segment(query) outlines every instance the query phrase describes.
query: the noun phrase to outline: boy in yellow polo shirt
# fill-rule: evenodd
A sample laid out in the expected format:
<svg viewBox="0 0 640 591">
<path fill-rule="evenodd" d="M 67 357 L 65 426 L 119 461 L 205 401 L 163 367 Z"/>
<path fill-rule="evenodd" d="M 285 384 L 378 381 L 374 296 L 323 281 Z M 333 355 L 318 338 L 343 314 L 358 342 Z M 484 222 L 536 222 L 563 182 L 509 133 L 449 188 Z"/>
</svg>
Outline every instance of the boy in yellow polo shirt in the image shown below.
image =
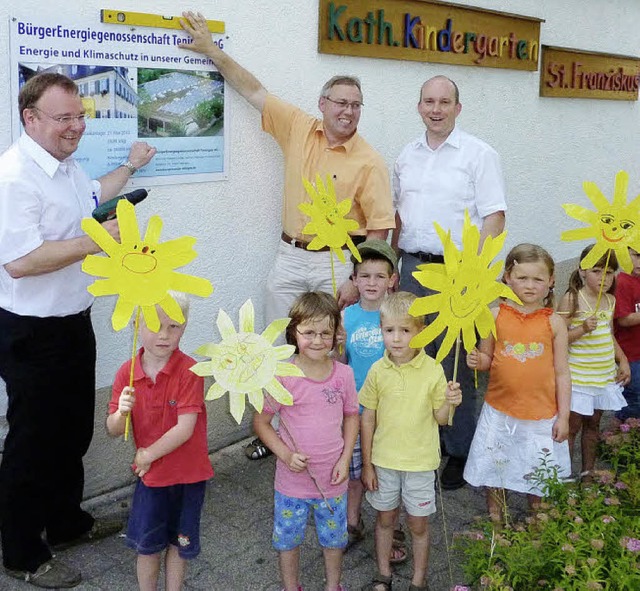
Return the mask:
<svg viewBox="0 0 640 591">
<path fill-rule="evenodd" d="M 390 591 L 392 574 L 389 559 L 392 547 L 394 526 L 401 501 L 407 512 L 407 523 L 412 535 L 413 557 L 413 575 L 410 591 L 428 589 L 426 582 L 429 544 L 428 516 L 435 512 L 435 471 L 440 463 L 440 452 L 438 426 L 447 423 L 450 408 L 458 406 L 463 401 L 459 383 L 447 382 L 441 365 L 426 355 L 423 349 L 412 349 L 408 342 L 424 328 L 424 317 L 410 317 L 408 310 L 416 296 L 406 292 L 398 292 L 389 296 L 382 304 L 380 310 L 382 334 L 385 347 L 384 356 L 371 367 L 359 395 L 359 402 L 364 408 L 361 420 L 361 437 L 363 468 L 362 478 L 367 490 L 366 499 L 377 511 L 375 539 L 378 573 L 366 588 L 372 591 Z"/>
</svg>

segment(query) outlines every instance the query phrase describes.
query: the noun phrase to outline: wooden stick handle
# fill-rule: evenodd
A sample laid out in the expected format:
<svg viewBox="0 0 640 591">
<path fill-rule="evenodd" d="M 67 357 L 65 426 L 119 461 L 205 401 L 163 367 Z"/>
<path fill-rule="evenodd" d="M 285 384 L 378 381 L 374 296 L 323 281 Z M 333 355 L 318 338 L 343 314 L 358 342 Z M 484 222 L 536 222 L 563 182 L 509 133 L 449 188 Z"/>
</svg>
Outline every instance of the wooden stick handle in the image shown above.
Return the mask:
<svg viewBox="0 0 640 591">
<path fill-rule="evenodd" d="M 460 335 L 457 336 L 456 343 L 452 381 L 456 383 L 457 377 L 457 373 L 460 351 Z M 450 406 L 449 410 L 449 414 L 447 424 L 448 426 L 452 426 L 455 411 L 455 407 Z"/>
</svg>

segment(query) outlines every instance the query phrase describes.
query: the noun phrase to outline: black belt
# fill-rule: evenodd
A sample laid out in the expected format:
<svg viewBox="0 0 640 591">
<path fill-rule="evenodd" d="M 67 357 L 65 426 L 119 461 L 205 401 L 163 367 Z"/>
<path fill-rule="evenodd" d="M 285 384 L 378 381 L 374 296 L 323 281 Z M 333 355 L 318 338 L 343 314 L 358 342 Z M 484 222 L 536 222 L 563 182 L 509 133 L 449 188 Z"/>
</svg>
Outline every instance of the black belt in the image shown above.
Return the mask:
<svg viewBox="0 0 640 591">
<path fill-rule="evenodd" d="M 408 252 L 406 253 L 416 258 L 425 263 L 444 263 L 444 256 L 442 255 L 430 253 L 420 252 L 412 253 Z"/>
<path fill-rule="evenodd" d="M 302 241 L 291 237 L 284 232 L 282 232 L 281 236 L 281 240 L 297 248 L 307 250 L 309 242 Z M 360 244 L 366 240 L 366 236 L 351 236 L 352 241 L 356 245 Z M 327 246 L 314 250 L 309 252 L 325 252 L 329 251 L 332 247 Z M 347 249 L 346 245 L 344 248 Z"/>
</svg>

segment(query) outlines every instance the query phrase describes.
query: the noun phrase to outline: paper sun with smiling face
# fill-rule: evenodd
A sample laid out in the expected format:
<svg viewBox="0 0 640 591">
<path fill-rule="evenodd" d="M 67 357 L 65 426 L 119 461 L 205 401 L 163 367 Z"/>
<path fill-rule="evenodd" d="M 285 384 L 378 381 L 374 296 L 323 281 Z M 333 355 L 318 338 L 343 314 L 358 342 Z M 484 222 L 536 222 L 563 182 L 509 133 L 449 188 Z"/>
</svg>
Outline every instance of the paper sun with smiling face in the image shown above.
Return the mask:
<svg viewBox="0 0 640 591">
<path fill-rule="evenodd" d="M 472 351 L 476 344 L 476 329 L 481 338 L 487 337 L 490 333 L 495 335 L 495 321 L 488 305 L 498 298 L 506 298 L 521 303 L 515 293 L 498 279 L 503 267 L 502 260 L 491 264 L 502 248 L 506 237 L 506 231 L 495 237 L 487 236 L 479 253 L 480 231 L 470 220 L 466 210 L 462 236 L 462 252 L 453 242 L 450 231 L 446 232 L 435 222 L 434 226 L 444 247 L 444 264 L 422 264 L 412 275 L 425 287 L 439 293 L 416 299 L 408 310 L 411 315 L 418 316 L 438 312 L 436 319 L 410 341 L 410 347 L 422 348 L 436 338 L 446 329 L 446 335 L 437 353 L 436 361 L 440 362 L 449 352 L 461 333 L 466 352 Z"/>
<path fill-rule="evenodd" d="M 586 223 L 588 227 L 564 231 L 560 237 L 565 241 L 592 239 L 597 242 L 580 264 L 583 269 L 589 269 L 610 250 L 614 251 L 620 266 L 628 273 L 632 272 L 633 266 L 628 250 L 630 248 L 640 253 L 640 195 L 636 196 L 631 202 L 627 203 L 627 196 L 629 176 L 625 171 L 620 171 L 616 174 L 613 199 L 610 203 L 594 182 L 585 181 L 582 188 L 596 209 L 593 211 L 576 204 L 566 204 L 562 206 L 567 214 L 579 221 Z"/>
<path fill-rule="evenodd" d="M 328 174 L 326 186 L 317 174 L 315 186 L 305 178 L 302 179 L 306 192 L 311 198 L 311 203 L 303 203 L 298 205 L 299 210 L 312 219 L 301 231 L 305 234 L 316 235 L 306 248 L 310 250 L 316 250 L 328 246 L 343 264 L 346 263 L 342 248 L 346 245 L 356 259 L 361 263 L 361 257 L 348 232 L 356 230 L 360 227 L 354 219 L 344 219 L 351 209 L 351 202 L 348 198 L 338 202 L 335 193 L 335 189 L 331 178 Z"/>
<path fill-rule="evenodd" d="M 141 307 L 146 326 L 156 333 L 160 326 L 156 305 L 160 306 L 170 318 L 182 324 L 185 320 L 182 311 L 168 291 L 173 290 L 205 297 L 212 293 L 213 287 L 209 281 L 195 276 L 177 273 L 173 270 L 192 261 L 198 255 L 193 249 L 194 237 L 182 237 L 163 243 L 159 242 L 163 221 L 157 216 L 153 216 L 149 221 L 144 238 L 141 238 L 134 207 L 129 201 L 123 199 L 118 202 L 116 211 L 121 242 L 117 242 L 96 220 L 89 218 L 82 219 L 82 229 L 94 240 L 107 256 L 88 255 L 83 262 L 82 269 L 88 274 L 106 278 L 97 280 L 87 288 L 94 296 L 119 295 L 112 317 L 113 328 L 118 331 L 127 325 L 137 306 Z"/>
<path fill-rule="evenodd" d="M 207 343 L 196 350 L 197 354 L 210 357 L 210 361 L 199 362 L 190 369 L 199 376 L 214 376 L 215 382 L 208 391 L 206 400 L 221 398 L 228 390 L 229 395 L 230 412 L 236 421 L 240 424 L 245 408 L 245 394 L 252 405 L 259 413 L 264 407 L 264 389 L 276 400 L 285 405 L 293 405 L 292 395 L 281 385 L 275 376 L 304 376 L 302 370 L 292 363 L 282 362 L 294 354 L 296 348 L 292 345 L 272 346 L 277 337 L 282 333 L 290 322 L 289 318 L 275 320 L 259 335 L 254 332 L 254 308 L 251 300 L 247 300 L 239 310 L 239 331 L 236 330 L 229 316 L 223 310 L 219 311 L 216 324 L 223 340 L 219 343 Z"/>
</svg>

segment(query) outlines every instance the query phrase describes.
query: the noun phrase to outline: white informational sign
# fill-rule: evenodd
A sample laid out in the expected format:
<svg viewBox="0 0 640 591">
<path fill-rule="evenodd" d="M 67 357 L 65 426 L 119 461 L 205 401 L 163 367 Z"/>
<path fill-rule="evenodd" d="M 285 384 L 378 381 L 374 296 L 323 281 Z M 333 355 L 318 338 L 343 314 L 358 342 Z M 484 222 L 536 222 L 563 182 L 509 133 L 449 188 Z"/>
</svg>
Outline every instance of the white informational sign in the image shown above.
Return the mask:
<svg viewBox="0 0 640 591">
<path fill-rule="evenodd" d="M 14 141 L 21 133 L 17 101 L 19 88 L 37 72 L 50 71 L 66 74 L 76 82 L 90 118 L 75 157 L 92 179 L 118 167 L 126 158 L 131 144 L 137 140 L 145 141 L 157 148 L 157 154 L 149 164 L 138 172 L 128 185 L 141 186 L 220 180 L 226 178 L 228 167 L 228 135 L 224 81 L 208 57 L 176 47 L 179 42 L 190 42 L 190 36 L 182 30 L 102 24 L 97 10 L 95 20 L 78 23 L 61 16 L 60 22 L 39 20 L 37 16 L 25 18 L 13 17 L 10 22 L 11 42 L 12 131 Z M 225 36 L 214 36 L 215 42 L 224 49 Z"/>
</svg>

